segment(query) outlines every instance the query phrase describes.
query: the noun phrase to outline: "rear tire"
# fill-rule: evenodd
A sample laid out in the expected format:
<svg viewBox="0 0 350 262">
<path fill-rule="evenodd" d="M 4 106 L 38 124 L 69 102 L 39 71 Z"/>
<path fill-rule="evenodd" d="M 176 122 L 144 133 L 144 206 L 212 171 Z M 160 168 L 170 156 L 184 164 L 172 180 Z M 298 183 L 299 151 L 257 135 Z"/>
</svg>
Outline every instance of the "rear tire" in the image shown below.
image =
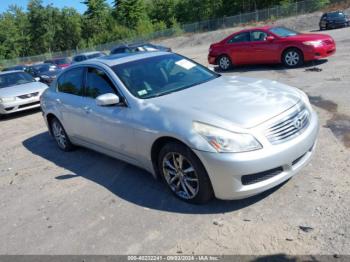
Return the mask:
<svg viewBox="0 0 350 262">
<path fill-rule="evenodd" d="M 219 67 L 222 71 L 226 71 L 232 68 L 233 65 L 231 60 L 227 55 L 223 55 L 221 56 L 217 59 L 217 63 Z"/>
<path fill-rule="evenodd" d="M 55 140 L 59 148 L 63 151 L 68 152 L 74 150 L 75 147 L 74 146 L 70 141 L 70 140 L 63 126 L 60 121 L 56 118 L 53 118 L 50 122 L 50 127 Z"/>
<path fill-rule="evenodd" d="M 161 150 L 158 157 L 158 166 L 159 172 L 167 185 L 174 195 L 183 201 L 194 204 L 202 204 L 206 203 L 213 198 L 214 195 L 211 183 L 208 175 L 203 165 L 196 155 L 186 146 L 176 142 L 172 142 L 165 145 Z"/>
<path fill-rule="evenodd" d="M 282 59 L 283 64 L 287 67 L 292 68 L 298 67 L 302 65 L 303 65 L 304 61 L 303 53 L 298 49 L 296 48 L 289 48 L 283 52 Z"/>
</svg>

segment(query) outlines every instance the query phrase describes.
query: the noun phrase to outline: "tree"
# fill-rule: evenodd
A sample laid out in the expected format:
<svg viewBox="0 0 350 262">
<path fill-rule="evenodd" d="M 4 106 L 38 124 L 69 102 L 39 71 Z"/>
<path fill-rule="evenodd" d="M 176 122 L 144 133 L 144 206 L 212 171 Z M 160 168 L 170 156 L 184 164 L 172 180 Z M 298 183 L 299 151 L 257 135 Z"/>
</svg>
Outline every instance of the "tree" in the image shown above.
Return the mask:
<svg viewBox="0 0 350 262">
<path fill-rule="evenodd" d="M 126 26 L 132 29 L 135 29 L 140 23 L 141 22 L 147 19 L 147 15 L 146 11 L 145 2 L 142 0 L 118 0 L 114 1 L 114 9 L 113 13 L 115 18 L 116 18 L 117 22 L 124 26 Z"/>
</svg>

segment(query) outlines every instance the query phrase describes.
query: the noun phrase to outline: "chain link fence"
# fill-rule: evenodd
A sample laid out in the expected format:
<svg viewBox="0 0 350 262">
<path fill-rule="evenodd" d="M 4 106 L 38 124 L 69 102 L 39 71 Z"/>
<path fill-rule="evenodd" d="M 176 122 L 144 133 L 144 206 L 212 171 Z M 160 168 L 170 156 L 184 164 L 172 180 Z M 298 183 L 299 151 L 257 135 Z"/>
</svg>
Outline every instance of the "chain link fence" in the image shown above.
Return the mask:
<svg viewBox="0 0 350 262">
<path fill-rule="evenodd" d="M 313 12 L 325 7 L 327 2 L 334 4 L 338 3 L 342 3 L 347 0 L 333 0 L 329 1 L 321 0 L 305 0 L 299 2 L 289 3 L 264 9 L 261 9 L 253 12 L 240 14 L 232 16 L 215 19 L 188 24 L 183 25 L 178 28 L 172 28 L 152 33 L 141 37 L 122 40 L 96 46 L 93 48 L 70 50 L 60 52 L 48 53 L 40 55 L 28 57 L 24 57 L 8 60 L 1 60 L 0 65 L 4 67 L 13 65 L 24 64 L 31 64 L 41 62 L 56 57 L 71 57 L 79 53 L 94 51 L 109 51 L 115 46 L 121 44 L 147 41 L 181 35 L 182 34 L 204 32 L 233 27 L 240 25 L 279 19 Z"/>
</svg>

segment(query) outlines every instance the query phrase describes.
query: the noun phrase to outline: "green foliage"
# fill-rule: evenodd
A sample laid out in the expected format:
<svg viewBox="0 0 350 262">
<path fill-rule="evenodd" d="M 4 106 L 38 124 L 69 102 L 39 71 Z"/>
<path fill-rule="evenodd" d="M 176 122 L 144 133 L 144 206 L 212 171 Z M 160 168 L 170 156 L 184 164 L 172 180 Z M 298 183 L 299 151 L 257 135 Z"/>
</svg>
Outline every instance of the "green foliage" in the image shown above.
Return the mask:
<svg viewBox="0 0 350 262">
<path fill-rule="evenodd" d="M 76 50 L 116 41 L 127 41 L 131 39 L 144 38 L 151 35 L 160 37 L 181 34 L 183 24 L 235 15 L 241 13 L 251 12 L 256 10 L 270 7 L 276 5 L 281 5 L 278 16 L 290 15 L 295 13 L 294 4 L 301 0 L 115 0 L 112 6 L 108 5 L 106 0 L 79 0 L 86 5 L 87 9 L 84 14 L 80 14 L 73 8 L 67 8 L 59 9 L 49 5 L 44 6 L 43 0 L 29 0 L 26 12 L 16 6 L 10 6 L 6 12 L 0 14 L 0 59 L 9 59 L 67 50 Z M 309 10 L 317 10 L 336 0 L 308 0 Z"/>
</svg>

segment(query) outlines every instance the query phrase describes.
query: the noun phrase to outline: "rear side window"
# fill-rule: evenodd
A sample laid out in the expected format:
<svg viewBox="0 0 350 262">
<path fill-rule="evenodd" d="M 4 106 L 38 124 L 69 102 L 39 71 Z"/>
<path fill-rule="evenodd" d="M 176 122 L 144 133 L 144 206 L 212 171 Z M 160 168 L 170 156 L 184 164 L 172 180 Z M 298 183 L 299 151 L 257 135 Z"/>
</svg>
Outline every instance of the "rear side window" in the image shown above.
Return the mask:
<svg viewBox="0 0 350 262">
<path fill-rule="evenodd" d="M 101 95 L 109 93 L 115 93 L 115 91 L 113 87 L 114 86 L 110 79 L 109 78 L 103 71 L 96 68 L 89 67 L 87 71 L 86 86 L 86 96 L 88 97 L 95 98 Z"/>
<path fill-rule="evenodd" d="M 81 96 L 83 95 L 83 83 L 84 69 L 82 68 L 76 68 L 71 70 L 70 70 L 65 73 L 58 79 L 58 83 L 57 88 L 59 92 L 71 94 Z"/>
<path fill-rule="evenodd" d="M 228 42 L 229 43 L 234 43 L 249 42 L 250 40 L 250 34 L 249 32 L 245 32 L 245 33 L 238 34 L 232 37 Z"/>
</svg>

